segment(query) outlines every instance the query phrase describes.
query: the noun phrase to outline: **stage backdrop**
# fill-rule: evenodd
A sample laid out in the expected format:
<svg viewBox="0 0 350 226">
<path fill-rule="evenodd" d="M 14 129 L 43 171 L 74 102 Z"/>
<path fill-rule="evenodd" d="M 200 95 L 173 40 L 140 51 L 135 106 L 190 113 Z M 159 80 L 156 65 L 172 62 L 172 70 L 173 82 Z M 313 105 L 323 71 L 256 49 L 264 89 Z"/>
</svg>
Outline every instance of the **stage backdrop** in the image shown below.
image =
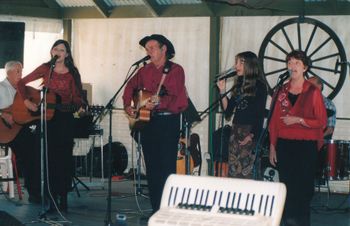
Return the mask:
<svg viewBox="0 0 350 226">
<path fill-rule="evenodd" d="M 175 61 L 184 67 L 186 75 L 186 84 L 190 97 L 199 111 L 203 111 L 208 106 L 209 84 L 213 84 L 209 79 L 209 18 L 150 18 L 146 19 L 86 19 L 74 20 L 73 27 L 74 37 L 73 41 L 75 58 L 82 73 L 84 81 L 93 84 L 93 103 L 105 104 L 122 85 L 131 64 L 145 56 L 143 48 L 138 45 L 138 41 L 144 36 L 154 33 L 161 33 L 168 37 L 174 44 L 176 51 Z M 278 23 L 292 17 L 226 17 L 222 19 L 221 42 L 221 51 L 220 58 L 222 71 L 232 66 L 235 54 L 242 51 L 250 50 L 258 54 L 262 42 L 267 33 Z M 350 32 L 344 29 L 349 18 L 348 16 L 325 16 L 321 17 L 314 17 L 327 25 L 337 33 L 343 44 L 349 57 L 350 41 L 349 43 Z M 113 118 L 113 138 L 127 144 L 131 142 L 128 127 L 128 123 L 122 111 L 115 111 Z M 341 91 L 334 100 L 338 110 L 338 117 L 348 117 L 350 113 L 349 102 L 347 105 L 345 91 L 349 86 L 348 77 Z M 201 135 L 202 153 L 208 152 L 208 132 L 207 119 L 193 126 L 193 132 L 197 132 Z M 335 138 L 345 139 L 350 137 L 344 126 L 348 122 L 341 122 L 336 130 Z M 120 95 L 116 102 L 115 107 L 122 108 L 122 101 Z M 106 125 L 105 119 L 102 124 Z M 214 85 L 210 86 L 215 89 Z"/>
<path fill-rule="evenodd" d="M 174 44 L 176 51 L 174 61 L 182 65 L 186 74 L 186 84 L 190 98 L 199 111 L 203 111 L 210 104 L 208 101 L 209 89 L 215 89 L 213 81 L 209 81 L 209 31 L 210 19 L 206 17 L 197 17 L 193 18 L 158 18 L 116 19 L 79 19 L 73 20 L 73 33 L 72 46 L 74 59 L 82 75 L 83 82 L 92 84 L 92 103 L 105 105 L 121 86 L 128 72 L 130 66 L 136 61 L 145 56 L 143 48 L 138 45 L 139 40 L 146 35 L 154 33 L 161 33 L 168 37 Z M 292 17 L 269 17 L 226 17 L 222 19 L 220 51 L 221 71 L 233 66 L 234 57 L 238 52 L 249 50 L 258 53 L 262 41 L 268 32 L 278 23 Z M 0 21 L 12 21 L 25 22 L 24 65 L 24 74 L 28 73 L 36 67 L 50 58 L 49 51 L 54 41 L 62 36 L 62 21 L 57 20 L 17 17 L 0 16 Z M 129 134 L 128 122 L 122 110 L 113 110 L 113 124 L 112 133 L 113 141 L 121 141 L 126 147 L 130 156 L 134 156 L 132 140 Z M 350 56 L 350 31 L 346 29 L 350 16 L 320 16 L 315 18 L 327 25 L 338 35 L 344 46 L 348 59 Z M 349 118 L 350 112 L 350 100 L 347 95 L 350 85 L 347 76 L 344 86 L 334 100 L 337 108 L 337 117 Z M 208 138 L 207 117 L 202 122 L 194 125 L 193 132 L 199 133 L 201 138 L 202 154 L 208 151 Z M 338 120 L 334 138 L 344 140 L 350 140 L 350 125 L 349 120 Z M 107 143 L 109 119 L 106 115 L 100 124 L 104 129 L 103 140 Z M 123 107 L 120 95 L 114 105 L 117 109 Z M 5 78 L 2 70 L 0 79 Z M 206 171 L 205 164 L 202 171 Z M 130 161 L 129 167 L 133 167 Z"/>
</svg>

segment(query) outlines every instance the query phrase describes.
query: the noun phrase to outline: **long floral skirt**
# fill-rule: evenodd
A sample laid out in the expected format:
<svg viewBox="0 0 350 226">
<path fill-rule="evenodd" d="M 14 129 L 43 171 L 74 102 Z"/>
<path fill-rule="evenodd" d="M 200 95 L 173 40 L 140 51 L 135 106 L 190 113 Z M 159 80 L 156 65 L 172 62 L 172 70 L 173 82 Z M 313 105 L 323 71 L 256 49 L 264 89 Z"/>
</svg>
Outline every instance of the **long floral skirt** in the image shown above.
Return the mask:
<svg viewBox="0 0 350 226">
<path fill-rule="evenodd" d="M 229 177 L 242 178 L 253 178 L 253 174 L 252 172 L 254 165 L 255 159 L 255 155 L 253 152 L 255 145 L 254 141 L 248 143 L 244 145 L 240 145 L 238 141 L 243 141 L 244 138 L 251 133 L 252 125 L 241 125 L 233 124 L 230 136 L 228 151 L 229 152 L 228 157 L 228 168 L 229 166 L 228 175 Z"/>
</svg>

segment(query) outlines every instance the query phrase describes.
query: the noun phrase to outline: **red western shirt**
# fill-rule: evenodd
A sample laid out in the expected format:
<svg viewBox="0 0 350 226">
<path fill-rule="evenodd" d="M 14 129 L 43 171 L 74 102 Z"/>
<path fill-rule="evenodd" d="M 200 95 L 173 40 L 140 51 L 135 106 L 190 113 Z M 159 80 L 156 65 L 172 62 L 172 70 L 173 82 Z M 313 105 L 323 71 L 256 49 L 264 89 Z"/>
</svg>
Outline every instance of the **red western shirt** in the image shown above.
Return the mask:
<svg viewBox="0 0 350 226">
<path fill-rule="evenodd" d="M 170 70 L 166 76 L 164 81 L 163 86 L 160 97 L 160 102 L 153 111 L 163 112 L 178 113 L 184 111 L 187 107 L 188 103 L 186 90 L 185 85 L 185 77 L 183 68 L 179 65 L 175 63 L 171 62 Z M 134 95 L 136 91 L 140 90 L 144 90 L 149 92 L 153 95 L 157 93 L 158 87 L 160 82 L 163 75 L 163 70 L 164 66 L 157 68 L 152 62 L 139 69 L 139 70 L 135 76 L 131 78 L 125 88 L 123 98 L 124 103 L 124 107 L 130 106 Z"/>
</svg>

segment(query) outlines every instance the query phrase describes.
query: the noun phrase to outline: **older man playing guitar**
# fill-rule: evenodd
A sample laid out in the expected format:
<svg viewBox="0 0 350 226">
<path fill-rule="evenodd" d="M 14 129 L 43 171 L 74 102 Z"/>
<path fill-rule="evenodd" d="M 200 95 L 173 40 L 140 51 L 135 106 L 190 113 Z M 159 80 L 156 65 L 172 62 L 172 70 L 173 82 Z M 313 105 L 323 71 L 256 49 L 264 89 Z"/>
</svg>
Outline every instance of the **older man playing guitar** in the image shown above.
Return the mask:
<svg viewBox="0 0 350 226">
<path fill-rule="evenodd" d="M 22 78 L 22 64 L 18 61 L 10 61 L 5 64 L 6 78 L 0 82 L 0 143 L 10 147 L 16 155 L 19 168 L 23 175 L 25 181 L 25 185 L 28 191 L 29 196 L 28 200 L 35 203 L 39 203 L 40 199 L 40 156 L 38 151 L 30 148 L 34 146 L 34 142 L 32 130 L 33 129 L 30 124 L 20 125 L 15 122 L 12 112 L 12 105 L 17 92 L 17 82 Z"/>
</svg>

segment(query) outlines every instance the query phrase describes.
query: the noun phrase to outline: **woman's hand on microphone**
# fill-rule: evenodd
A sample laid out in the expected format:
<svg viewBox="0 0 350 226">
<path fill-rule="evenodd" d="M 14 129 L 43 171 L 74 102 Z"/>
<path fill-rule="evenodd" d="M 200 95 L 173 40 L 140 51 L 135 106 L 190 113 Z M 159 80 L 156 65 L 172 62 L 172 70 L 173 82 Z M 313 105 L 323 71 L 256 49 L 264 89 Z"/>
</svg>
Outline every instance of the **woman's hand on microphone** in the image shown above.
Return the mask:
<svg viewBox="0 0 350 226">
<path fill-rule="evenodd" d="M 217 86 L 221 94 L 224 93 L 225 93 L 226 85 L 226 81 L 224 78 L 223 80 L 219 80 L 217 83 Z"/>
</svg>

